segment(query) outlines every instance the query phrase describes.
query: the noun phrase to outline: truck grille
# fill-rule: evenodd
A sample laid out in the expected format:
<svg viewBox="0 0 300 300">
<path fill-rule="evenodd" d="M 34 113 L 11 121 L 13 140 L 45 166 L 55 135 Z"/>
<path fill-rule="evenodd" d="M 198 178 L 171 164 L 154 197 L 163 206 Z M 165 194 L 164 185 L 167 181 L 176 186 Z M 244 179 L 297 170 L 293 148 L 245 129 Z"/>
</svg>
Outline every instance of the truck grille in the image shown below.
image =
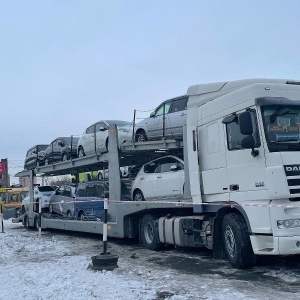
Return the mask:
<svg viewBox="0 0 300 300">
<path fill-rule="evenodd" d="M 287 180 L 291 196 L 291 198 L 293 198 L 300 197 L 300 165 L 286 165 L 284 166 L 286 177 L 287 175 Z"/>
</svg>

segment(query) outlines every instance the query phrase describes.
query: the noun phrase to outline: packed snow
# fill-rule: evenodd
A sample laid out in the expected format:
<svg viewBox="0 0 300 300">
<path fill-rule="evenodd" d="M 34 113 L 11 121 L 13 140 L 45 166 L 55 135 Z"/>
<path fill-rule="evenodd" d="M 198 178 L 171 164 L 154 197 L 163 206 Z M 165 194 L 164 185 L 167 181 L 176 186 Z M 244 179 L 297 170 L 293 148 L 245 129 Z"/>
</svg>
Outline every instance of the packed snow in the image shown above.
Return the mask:
<svg viewBox="0 0 300 300">
<path fill-rule="evenodd" d="M 5 233 L 0 233 L 0 266 L 1 288 L 0 299 L 30 299 L 34 300 L 43 299 L 114 299 L 148 299 L 155 300 L 170 299 L 174 300 L 191 299 L 300 299 L 300 277 L 299 264 L 289 265 L 273 262 L 247 270 L 237 270 L 232 268 L 227 261 L 219 260 L 213 260 L 210 252 L 196 253 L 198 252 L 169 249 L 159 252 L 153 252 L 143 248 L 139 244 L 115 240 L 109 241 L 109 252 L 119 255 L 118 268 L 112 271 L 96 271 L 90 268 L 92 256 L 99 254 L 102 250 L 101 236 L 69 233 L 57 231 L 43 231 L 40 238 L 35 230 L 26 230 L 20 223 L 15 224 L 8 220 L 4 220 Z"/>
</svg>

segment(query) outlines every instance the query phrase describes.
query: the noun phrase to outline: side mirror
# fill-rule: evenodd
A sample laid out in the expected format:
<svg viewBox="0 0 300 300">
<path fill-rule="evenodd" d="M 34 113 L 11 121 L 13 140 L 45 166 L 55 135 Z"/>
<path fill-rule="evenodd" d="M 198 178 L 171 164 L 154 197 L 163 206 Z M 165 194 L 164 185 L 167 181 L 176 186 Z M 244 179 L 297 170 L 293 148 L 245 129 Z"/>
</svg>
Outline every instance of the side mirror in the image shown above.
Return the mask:
<svg viewBox="0 0 300 300">
<path fill-rule="evenodd" d="M 150 118 L 153 118 L 155 115 L 155 111 L 154 111 L 150 113 Z"/>
<path fill-rule="evenodd" d="M 254 149 L 256 147 L 256 143 L 254 137 L 251 135 L 250 135 L 246 137 L 241 141 L 241 144 L 242 148 L 247 149 L 252 149 L 251 154 L 254 158 L 255 157 L 259 155 L 259 151 Z"/>
<path fill-rule="evenodd" d="M 252 135 L 253 133 L 253 126 L 252 122 L 251 113 L 248 111 L 244 112 L 239 115 L 239 125 L 241 134 L 246 135 Z"/>
</svg>

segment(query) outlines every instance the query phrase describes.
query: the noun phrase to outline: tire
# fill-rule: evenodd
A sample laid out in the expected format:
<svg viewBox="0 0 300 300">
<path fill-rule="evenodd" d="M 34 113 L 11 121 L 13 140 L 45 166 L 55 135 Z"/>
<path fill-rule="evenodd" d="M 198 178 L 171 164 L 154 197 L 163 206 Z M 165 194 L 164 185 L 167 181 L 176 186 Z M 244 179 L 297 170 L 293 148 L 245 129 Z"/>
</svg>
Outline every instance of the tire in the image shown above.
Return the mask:
<svg viewBox="0 0 300 300">
<path fill-rule="evenodd" d="M 246 223 L 244 219 L 241 215 L 235 213 L 231 213 L 224 216 L 222 227 L 222 236 L 224 248 L 227 257 L 232 266 L 239 269 L 249 268 L 254 266 L 256 262 L 256 258 L 253 251 L 248 230 Z"/>
<path fill-rule="evenodd" d="M 26 211 L 24 206 L 22 206 L 21 209 L 21 215 L 25 214 Z"/>
<path fill-rule="evenodd" d="M 141 190 L 137 189 L 138 190 L 134 191 L 133 198 L 134 201 L 145 201 L 145 199 Z"/>
<path fill-rule="evenodd" d="M 68 219 L 72 218 L 72 214 L 71 211 L 68 210 L 67 213 L 67 218 L 70 218 Z"/>
<path fill-rule="evenodd" d="M 109 150 L 109 138 L 107 138 L 106 141 L 105 145 L 106 147 L 106 152 L 110 151 Z"/>
<path fill-rule="evenodd" d="M 62 156 L 62 161 L 68 161 L 68 156 L 65 152 Z"/>
<path fill-rule="evenodd" d="M 80 213 L 79 211 L 78 218 L 80 220 L 84 220 L 85 219 L 85 215 L 83 211 L 81 211 Z"/>
<path fill-rule="evenodd" d="M 154 216 L 149 214 L 150 215 L 147 215 L 143 216 L 141 223 L 140 232 L 140 236 L 143 244 L 145 248 L 155 251 L 161 249 L 163 245 L 159 242 L 159 239 L 158 228 L 155 223 L 156 220 Z"/>
<path fill-rule="evenodd" d="M 103 176 L 101 172 L 99 172 L 98 175 L 98 180 L 103 180 Z"/>
<path fill-rule="evenodd" d="M 78 157 L 82 157 L 86 156 L 83 148 L 81 146 L 78 151 Z"/>
<path fill-rule="evenodd" d="M 141 130 L 137 132 L 135 136 L 135 141 L 138 142 L 144 142 L 148 140 L 147 137 L 147 136 L 144 130 Z"/>
<path fill-rule="evenodd" d="M 49 164 L 49 160 L 47 159 L 45 159 L 44 164 L 44 165 L 48 165 Z"/>
<path fill-rule="evenodd" d="M 39 218 L 37 215 L 34 220 L 34 228 L 35 230 L 39 230 L 40 227 L 39 222 Z"/>
<path fill-rule="evenodd" d="M 29 219 L 27 215 L 24 217 L 24 225 L 26 229 L 29 229 L 30 228 L 29 223 Z"/>
</svg>

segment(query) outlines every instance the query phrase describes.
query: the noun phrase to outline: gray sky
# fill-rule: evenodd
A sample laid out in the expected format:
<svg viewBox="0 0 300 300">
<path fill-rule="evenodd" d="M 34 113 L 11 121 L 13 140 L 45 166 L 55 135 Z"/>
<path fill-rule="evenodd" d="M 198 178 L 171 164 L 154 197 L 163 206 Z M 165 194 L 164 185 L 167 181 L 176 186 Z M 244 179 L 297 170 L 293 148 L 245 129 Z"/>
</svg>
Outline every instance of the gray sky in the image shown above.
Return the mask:
<svg viewBox="0 0 300 300">
<path fill-rule="evenodd" d="M 49 143 L 58 136 L 80 135 L 90 124 L 102 119 L 133 120 L 133 109 L 150 110 L 166 99 L 185 94 L 189 86 L 193 84 L 251 78 L 279 78 L 300 79 L 300 64 L 299 55 L 300 1 L 255 0 L 243 1 L 210 0 L 162 1 L 67 0 L 35 1 L 0 0 L 0 69 L 1 137 L 0 158 L 9 158 L 9 171 L 12 176 L 22 169 L 26 152 L 32 145 Z M 11 182 L 18 182 L 13 177 Z"/>
</svg>

